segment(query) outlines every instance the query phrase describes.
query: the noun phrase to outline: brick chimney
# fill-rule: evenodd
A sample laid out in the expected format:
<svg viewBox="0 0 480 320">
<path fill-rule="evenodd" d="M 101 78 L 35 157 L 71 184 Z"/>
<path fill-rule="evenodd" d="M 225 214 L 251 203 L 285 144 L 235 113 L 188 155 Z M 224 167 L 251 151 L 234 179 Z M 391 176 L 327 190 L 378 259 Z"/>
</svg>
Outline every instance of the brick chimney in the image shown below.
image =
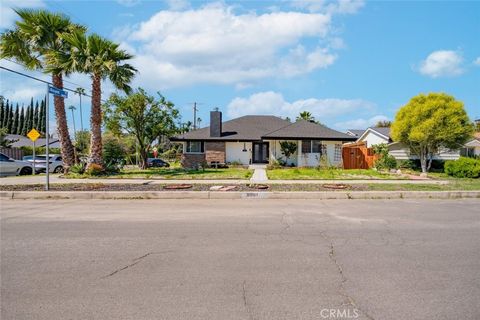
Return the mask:
<svg viewBox="0 0 480 320">
<path fill-rule="evenodd" d="M 216 111 L 211 111 L 210 114 L 210 137 L 221 137 L 222 131 L 222 112 L 218 111 L 218 109 L 214 110 Z"/>
</svg>

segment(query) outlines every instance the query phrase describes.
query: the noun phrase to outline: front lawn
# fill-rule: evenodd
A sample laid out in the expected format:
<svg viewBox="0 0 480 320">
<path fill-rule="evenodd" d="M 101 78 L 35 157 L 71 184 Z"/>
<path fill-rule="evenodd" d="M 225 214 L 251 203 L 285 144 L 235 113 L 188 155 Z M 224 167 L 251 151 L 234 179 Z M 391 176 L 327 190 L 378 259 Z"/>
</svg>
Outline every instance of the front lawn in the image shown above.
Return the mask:
<svg viewBox="0 0 480 320">
<path fill-rule="evenodd" d="M 151 168 L 143 170 L 136 168 L 126 168 L 121 170 L 120 173 L 109 175 L 91 176 L 83 175 L 69 174 L 66 178 L 98 178 L 121 179 L 180 179 L 184 180 L 197 179 L 209 180 L 210 179 L 250 179 L 254 171 L 239 167 L 223 168 L 220 169 L 210 168 L 196 170 L 192 170 L 176 167 L 173 168 Z"/>
<path fill-rule="evenodd" d="M 268 178 L 274 180 L 319 180 L 323 179 L 328 180 L 336 180 L 375 179 L 405 179 L 405 178 L 394 174 L 382 173 L 374 170 L 360 169 L 351 169 L 347 170 L 343 169 L 329 169 L 307 168 L 281 168 L 279 169 L 275 169 L 267 170 Z"/>
</svg>

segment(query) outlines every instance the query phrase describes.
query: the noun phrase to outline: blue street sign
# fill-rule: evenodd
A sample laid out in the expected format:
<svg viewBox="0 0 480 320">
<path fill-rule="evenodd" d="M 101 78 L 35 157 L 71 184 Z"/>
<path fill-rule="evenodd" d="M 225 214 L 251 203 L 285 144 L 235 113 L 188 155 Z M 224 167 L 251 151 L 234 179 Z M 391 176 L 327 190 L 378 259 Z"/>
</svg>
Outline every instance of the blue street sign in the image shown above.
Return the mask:
<svg viewBox="0 0 480 320">
<path fill-rule="evenodd" d="M 63 90 L 56 87 L 49 86 L 49 93 L 54 94 L 52 95 L 59 96 L 64 98 L 68 98 L 68 92 Z"/>
</svg>

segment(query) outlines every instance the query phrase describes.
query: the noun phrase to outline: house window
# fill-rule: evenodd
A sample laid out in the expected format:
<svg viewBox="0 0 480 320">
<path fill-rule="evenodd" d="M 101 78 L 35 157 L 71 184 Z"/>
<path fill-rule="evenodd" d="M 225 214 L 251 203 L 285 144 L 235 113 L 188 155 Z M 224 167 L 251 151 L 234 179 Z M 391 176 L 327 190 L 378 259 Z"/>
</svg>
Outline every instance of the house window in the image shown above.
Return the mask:
<svg viewBox="0 0 480 320">
<path fill-rule="evenodd" d="M 342 160 L 342 145 L 340 144 L 335 144 L 334 159 L 335 162 L 338 162 Z"/>
<path fill-rule="evenodd" d="M 311 140 L 303 140 L 301 146 L 302 144 L 302 153 L 311 153 Z"/>
<path fill-rule="evenodd" d="M 319 140 L 303 140 L 302 143 L 302 153 L 319 153 L 323 155 L 326 155 L 326 145 L 324 144 Z"/>
<path fill-rule="evenodd" d="M 187 141 L 186 144 L 186 153 L 203 153 L 204 151 L 204 142 L 200 141 Z"/>
</svg>

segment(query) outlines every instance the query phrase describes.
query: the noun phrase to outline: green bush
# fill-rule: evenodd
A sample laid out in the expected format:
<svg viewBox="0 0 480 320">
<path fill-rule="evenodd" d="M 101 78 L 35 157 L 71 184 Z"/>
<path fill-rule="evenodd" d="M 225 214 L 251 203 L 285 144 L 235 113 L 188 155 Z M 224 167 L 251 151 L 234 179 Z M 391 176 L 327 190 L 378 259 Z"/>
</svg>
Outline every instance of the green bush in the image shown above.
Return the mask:
<svg viewBox="0 0 480 320">
<path fill-rule="evenodd" d="M 453 161 L 446 161 L 444 167 L 445 173 L 451 176 L 459 178 L 480 178 L 480 159 L 467 158 L 465 157 L 461 157 L 457 160 Z"/>
<path fill-rule="evenodd" d="M 33 155 L 33 147 L 31 146 L 23 146 L 19 148 L 24 151 L 23 152 L 24 156 Z M 49 149 L 49 153 L 50 155 L 55 154 L 61 154 L 61 152 L 60 148 L 54 148 L 50 147 Z M 36 147 L 36 155 L 41 155 L 45 154 L 46 148 L 44 147 Z"/>
<path fill-rule="evenodd" d="M 109 134 L 105 134 L 103 138 L 103 159 L 105 167 L 109 170 L 106 171 L 118 171 L 113 169 L 115 168 L 120 169 L 125 162 L 126 152 L 126 148 L 120 139 L 114 136 Z"/>
<path fill-rule="evenodd" d="M 395 158 L 389 154 L 389 152 L 387 144 L 383 143 L 382 144 L 378 144 L 373 146 L 374 153 L 378 155 L 379 155 L 379 157 L 375 162 L 375 167 L 379 170 L 388 170 L 397 168 L 397 162 Z"/>
<path fill-rule="evenodd" d="M 71 166 L 69 172 L 75 174 L 84 174 L 85 172 L 85 163 L 79 163 L 77 164 L 73 164 L 75 165 Z"/>
</svg>

